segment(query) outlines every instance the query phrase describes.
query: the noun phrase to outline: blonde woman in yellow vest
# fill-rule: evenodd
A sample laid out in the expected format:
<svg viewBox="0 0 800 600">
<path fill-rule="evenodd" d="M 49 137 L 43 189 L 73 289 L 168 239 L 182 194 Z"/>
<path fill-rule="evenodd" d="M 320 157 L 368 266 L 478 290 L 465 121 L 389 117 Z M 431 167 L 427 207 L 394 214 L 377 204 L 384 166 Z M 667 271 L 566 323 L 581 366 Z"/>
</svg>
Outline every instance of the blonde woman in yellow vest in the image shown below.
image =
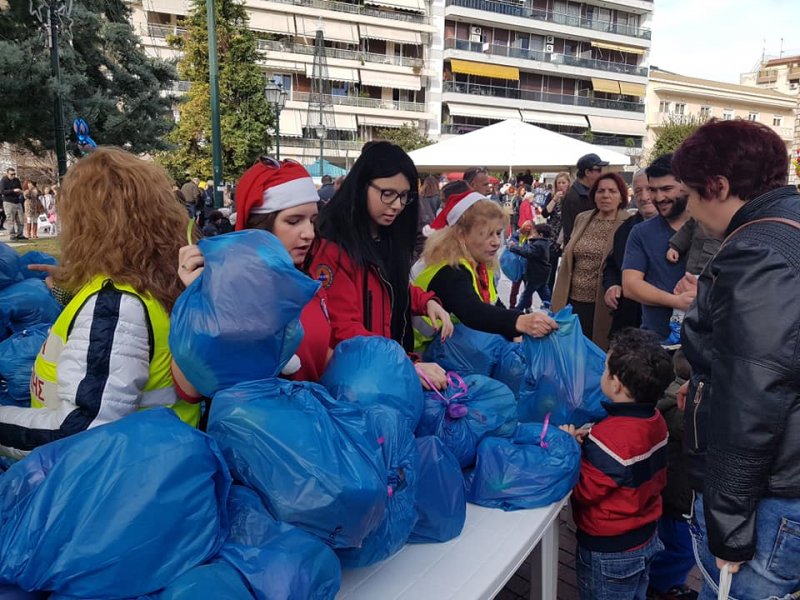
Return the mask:
<svg viewBox="0 0 800 600">
<path fill-rule="evenodd" d="M 425 290 L 434 292 L 449 313 L 464 325 L 477 330 L 502 335 L 512 340 L 523 333 L 534 336 L 545 336 L 558 326 L 544 313 L 525 314 L 521 311 L 506 308 L 498 298 L 495 286 L 494 275 L 497 269 L 497 254 L 502 245 L 502 232 L 509 218 L 496 203 L 473 191 L 448 197 L 445 207 L 431 225 L 435 232 L 426 241 L 423 259 L 426 266 L 416 279 L 415 284 Z"/>
<path fill-rule="evenodd" d="M 0 453 L 21 458 L 35 447 L 121 418 L 140 409 L 161 406 L 171 407 L 186 423 L 197 425 L 200 407 L 178 400 L 170 371 L 171 357 L 168 346 L 169 313 L 181 289 L 177 271 L 177 256 L 189 220 L 185 210 L 175 201 L 170 180 L 161 168 L 116 148 L 100 148 L 71 168 L 61 190 L 59 216 L 62 221 L 61 266 L 53 272 L 56 286 L 73 294 L 53 326 L 36 360 L 31 381 L 31 408 L 0 407 Z"/>
</svg>

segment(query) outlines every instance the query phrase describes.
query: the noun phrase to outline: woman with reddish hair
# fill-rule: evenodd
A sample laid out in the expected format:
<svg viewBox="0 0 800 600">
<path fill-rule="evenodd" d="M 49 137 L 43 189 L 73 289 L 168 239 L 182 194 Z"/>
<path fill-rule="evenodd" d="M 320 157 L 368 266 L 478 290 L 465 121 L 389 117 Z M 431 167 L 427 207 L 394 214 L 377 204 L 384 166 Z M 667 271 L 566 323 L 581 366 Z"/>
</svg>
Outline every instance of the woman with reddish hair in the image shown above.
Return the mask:
<svg viewBox="0 0 800 600">
<path fill-rule="evenodd" d="M 696 495 L 691 528 L 696 556 L 705 578 L 700 599 L 714 599 L 721 569 L 726 565 L 733 575 L 730 598 L 787 598 L 800 589 L 800 331 L 800 196 L 794 186 L 787 186 L 788 154 L 784 142 L 768 127 L 752 121 L 711 121 L 700 128 L 681 145 L 672 160 L 672 169 L 688 191 L 688 211 L 710 233 L 725 241 L 698 278 L 696 300 L 685 316 L 682 333 L 683 350 L 692 367 L 692 379 L 682 389 L 678 399 L 686 404 L 685 437 L 689 444 L 690 476 Z"/>
<path fill-rule="evenodd" d="M 631 216 L 625 209 L 628 202 L 627 185 L 618 173 L 607 173 L 600 176 L 589 191 L 589 197 L 597 208 L 577 214 L 569 243 L 565 247 L 552 298 L 553 310 L 559 310 L 568 304 L 572 305 L 574 312 L 578 315 L 584 335 L 591 339 L 601 347 L 607 350 L 608 334 L 611 324 L 611 313 L 604 301 L 604 291 L 602 283 L 602 272 L 607 258 L 613 246 L 614 234 L 623 222 Z"/>
</svg>

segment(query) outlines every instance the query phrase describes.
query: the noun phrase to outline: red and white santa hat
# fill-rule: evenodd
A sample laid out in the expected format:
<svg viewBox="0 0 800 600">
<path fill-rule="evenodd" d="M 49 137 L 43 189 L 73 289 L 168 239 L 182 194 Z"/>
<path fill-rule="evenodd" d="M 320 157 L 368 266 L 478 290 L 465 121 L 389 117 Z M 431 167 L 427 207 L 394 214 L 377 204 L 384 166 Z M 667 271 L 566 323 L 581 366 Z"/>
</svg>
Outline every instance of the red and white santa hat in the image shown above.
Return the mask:
<svg viewBox="0 0 800 600">
<path fill-rule="evenodd" d="M 250 214 L 268 214 L 319 200 L 318 192 L 308 171 L 299 163 L 292 161 L 279 161 L 265 158 L 260 160 L 243 174 L 237 185 L 236 192 L 237 220 L 235 230 L 243 230 Z"/>
<path fill-rule="evenodd" d="M 484 200 L 488 200 L 488 198 L 474 191 L 468 191 L 462 193 L 449 196 L 444 207 L 430 225 L 431 229 L 436 230 L 440 230 L 448 226 L 454 225 L 469 208 L 479 201 Z"/>
</svg>

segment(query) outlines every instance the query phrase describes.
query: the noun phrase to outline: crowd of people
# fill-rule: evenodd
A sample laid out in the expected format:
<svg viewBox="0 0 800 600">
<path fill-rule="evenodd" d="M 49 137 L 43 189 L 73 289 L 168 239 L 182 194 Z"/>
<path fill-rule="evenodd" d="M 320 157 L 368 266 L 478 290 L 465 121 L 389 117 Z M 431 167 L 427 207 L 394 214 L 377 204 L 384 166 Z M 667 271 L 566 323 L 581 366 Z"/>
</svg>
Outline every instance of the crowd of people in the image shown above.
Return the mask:
<svg viewBox="0 0 800 600">
<path fill-rule="evenodd" d="M 399 342 L 413 361 L 423 387 L 445 389 L 448 377 L 441 365 L 421 360 L 420 352 L 434 337 L 449 338 L 458 324 L 513 340 L 552 335 L 559 327 L 548 310 L 532 310 L 534 293 L 556 311 L 571 304 L 585 335 L 608 352 L 602 385 L 609 417 L 590 428 L 567 428 L 582 444 L 581 477 L 573 497 L 578 543 L 576 569 L 582 598 L 696 598 L 686 586 L 686 576 L 696 563 L 704 577 L 701 599 L 715 598 L 722 569 L 733 574 L 731 598 L 792 598 L 800 589 L 800 314 L 795 301 L 800 267 L 800 194 L 787 184 L 788 160 L 784 143 L 770 129 L 751 121 L 710 121 L 688 138 L 674 155 L 661 156 L 633 176 L 631 199 L 626 182 L 594 153 L 577 160 L 575 180 L 560 172 L 551 185 L 535 181 L 529 170 L 493 187 L 487 169 L 475 168 L 442 187 L 434 176 L 422 180 L 407 153 L 389 142 L 368 142 L 347 176 L 318 189 L 300 164 L 262 157 L 241 178 L 235 190 L 235 226 L 214 205 L 213 184 L 190 180 L 177 189 L 159 167 L 114 148 L 100 148 L 71 168 L 59 196 L 62 249 L 60 266 L 51 268 L 50 286 L 64 307 L 35 363 L 32 408 L 0 407 L 0 452 L 19 458 L 43 444 L 154 406 L 170 406 L 187 424 L 198 425 L 202 398 L 171 359 L 167 337 L 170 311 L 180 293 L 204 272 L 200 248 L 184 239 L 188 227 L 194 238 L 250 228 L 271 232 L 280 241 L 296 267 L 322 285 L 300 315 L 305 337 L 283 376 L 318 382 L 336 345 L 355 336 L 381 336 Z M 39 203 L 56 205 L 54 191 L 20 183 L 11 168 L 1 184 L 5 210 L 16 236 L 22 236 L 22 208 L 29 215 L 25 237 L 35 237 Z M 513 290 L 507 307 L 500 297 L 498 258 L 505 247 L 527 260 L 523 285 Z"/>
<path fill-rule="evenodd" d="M 45 216 L 51 235 L 57 235 L 59 231 L 59 225 L 57 215 L 57 208 L 58 186 L 45 186 L 40 190 L 36 181 L 28 179 L 21 182 L 13 167 L 9 167 L 4 176 L 0 180 L 0 196 L 2 196 L 2 205 L 0 205 L 0 231 L 9 231 L 10 240 L 20 241 L 39 238 L 39 220 L 41 215 Z M 4 227 L 8 222 L 9 228 Z"/>
</svg>

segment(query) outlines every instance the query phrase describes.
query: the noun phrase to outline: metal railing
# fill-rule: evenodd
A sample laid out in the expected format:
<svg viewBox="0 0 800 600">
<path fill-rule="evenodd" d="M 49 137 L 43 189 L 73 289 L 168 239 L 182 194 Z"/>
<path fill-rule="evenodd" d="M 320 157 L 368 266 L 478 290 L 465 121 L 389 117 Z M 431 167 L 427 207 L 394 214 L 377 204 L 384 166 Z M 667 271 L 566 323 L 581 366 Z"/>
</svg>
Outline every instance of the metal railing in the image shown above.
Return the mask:
<svg viewBox="0 0 800 600">
<path fill-rule="evenodd" d="M 429 23 L 429 18 L 423 14 L 384 10 L 367 6 L 357 3 L 352 3 L 327 0 L 270 0 L 277 3 L 315 8 L 325 10 L 331 10 L 340 12 L 370 16 L 398 21 L 403 21 L 417 23 Z"/>
<path fill-rule="evenodd" d="M 424 64 L 424 60 L 420 58 L 403 57 L 391 55 L 373 53 L 357 50 L 347 50 L 335 48 L 326 48 L 326 54 L 328 58 L 333 58 L 373 63 L 422 68 Z M 269 51 L 275 51 L 293 53 L 313 56 L 315 50 L 313 45 L 277 41 L 273 40 L 257 40 L 258 49 Z"/>
<path fill-rule="evenodd" d="M 297 147 L 318 149 L 320 145 L 320 140 L 316 138 L 302 138 L 285 136 L 281 136 L 281 145 L 285 147 Z M 337 149 L 342 150 L 360 150 L 365 141 L 351 140 L 339 140 L 325 139 L 323 142 L 323 148 L 329 150 Z"/>
<path fill-rule="evenodd" d="M 516 2 L 505 2 L 497 0 L 446 0 L 446 6 L 454 6 L 518 17 L 529 18 L 534 20 L 588 29 L 644 39 L 651 39 L 651 30 L 629 25 L 617 24 L 597 19 L 590 19 L 579 15 L 565 14 L 543 9 L 530 8 Z"/>
<path fill-rule="evenodd" d="M 357 96 L 333 95 L 323 95 L 324 101 L 328 105 L 353 106 L 399 111 L 425 112 L 425 104 L 421 103 L 404 101 L 384 100 Z M 308 92 L 299 92 L 295 91 L 290 95 L 290 100 L 302 102 L 309 102 L 311 94 Z"/>
<path fill-rule="evenodd" d="M 443 92 L 450 92 L 515 99 L 527 101 L 553 103 L 564 105 L 580 106 L 643 113 L 645 104 L 584 96 L 560 94 L 546 92 L 523 90 L 516 88 L 505 88 L 480 84 L 464 83 L 452 81 L 445 81 L 443 88 Z"/>
<path fill-rule="evenodd" d="M 166 25 L 152 24 L 148 23 L 146 27 L 146 35 L 150 37 L 159 38 L 165 38 L 169 35 L 181 35 L 187 32 L 185 28 L 181 27 Z"/>
<path fill-rule="evenodd" d="M 490 55 L 501 56 L 537 61 L 552 64 L 565 65 L 612 72 L 629 74 L 646 77 L 649 70 L 645 67 L 595 59 L 590 59 L 556 53 L 549 53 L 528 49 L 505 46 L 487 43 L 473 42 L 466 40 L 451 38 L 445 38 L 445 49 L 453 49 Z"/>
</svg>

